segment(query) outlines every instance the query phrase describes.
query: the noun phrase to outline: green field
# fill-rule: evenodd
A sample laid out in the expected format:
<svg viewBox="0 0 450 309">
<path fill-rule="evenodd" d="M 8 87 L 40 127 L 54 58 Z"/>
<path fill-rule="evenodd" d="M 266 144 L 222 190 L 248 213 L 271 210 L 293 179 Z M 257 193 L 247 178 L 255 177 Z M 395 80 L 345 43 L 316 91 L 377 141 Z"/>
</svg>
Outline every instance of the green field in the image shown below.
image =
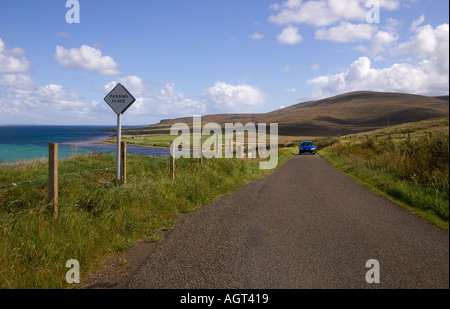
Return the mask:
<svg viewBox="0 0 450 309">
<path fill-rule="evenodd" d="M 115 179 L 115 156 L 94 154 L 72 157 L 59 163 L 59 215 L 55 219 L 48 206 L 48 163 L 41 161 L 0 166 L 0 288 L 69 288 L 64 277 L 69 269 L 64 266 L 70 258 L 80 261 L 82 278 L 98 269 L 105 260 L 116 256 L 143 239 L 154 241 L 161 240 L 160 231 L 173 228 L 179 214 L 192 212 L 222 195 L 234 191 L 246 183 L 268 175 L 272 170 L 259 170 L 259 160 L 231 159 L 207 159 L 200 165 L 198 159 L 179 159 L 176 163 L 177 176 L 175 182 L 169 175 L 169 158 L 154 158 L 129 155 L 127 159 L 127 184 L 120 187 Z M 292 149 L 280 149 L 279 165 L 283 164 L 293 153 Z"/>
<path fill-rule="evenodd" d="M 122 136 L 122 141 L 124 141 L 128 144 L 133 145 L 153 147 L 158 147 L 169 148 L 171 142 L 175 140 L 178 136 L 174 135 L 164 134 L 151 134 L 149 135 L 142 135 L 134 136 L 126 135 Z M 202 135 L 202 141 L 204 142 L 212 136 L 209 135 Z M 107 142 L 110 143 L 116 144 L 117 138 L 112 138 Z M 229 136 L 225 135 L 222 135 L 222 143 L 224 143 Z M 191 146 L 193 142 L 193 136 L 191 136 L 190 140 Z"/>
<path fill-rule="evenodd" d="M 341 138 L 331 138 L 318 140 L 319 154 L 340 170 L 346 173 L 363 185 L 388 198 L 445 230 L 449 231 L 449 117 L 417 122 L 391 127 L 376 131 L 358 134 Z"/>
</svg>

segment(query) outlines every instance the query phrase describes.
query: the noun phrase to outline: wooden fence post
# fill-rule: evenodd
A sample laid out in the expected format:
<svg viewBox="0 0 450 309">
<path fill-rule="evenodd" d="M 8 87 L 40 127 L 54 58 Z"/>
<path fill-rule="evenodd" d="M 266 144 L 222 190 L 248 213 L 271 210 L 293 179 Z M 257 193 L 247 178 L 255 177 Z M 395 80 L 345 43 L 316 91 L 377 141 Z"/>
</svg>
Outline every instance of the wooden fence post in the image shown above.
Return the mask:
<svg viewBox="0 0 450 309">
<path fill-rule="evenodd" d="M 120 167 L 120 183 L 121 185 L 125 185 L 126 183 L 126 163 L 127 165 L 126 158 L 126 149 L 127 143 L 124 141 L 122 141 L 121 144 L 121 149 L 120 158 L 121 162 Z"/>
<path fill-rule="evenodd" d="M 199 161 L 200 165 L 202 165 L 203 161 L 203 144 L 202 137 L 200 137 L 199 140 L 199 158 L 200 156 Z"/>
<path fill-rule="evenodd" d="M 175 153 L 174 144 L 175 143 L 171 142 L 170 147 L 170 174 L 173 180 L 175 180 Z"/>
<path fill-rule="evenodd" d="M 50 143 L 49 146 L 49 205 L 54 214 L 56 218 L 58 215 L 58 143 Z"/>
<path fill-rule="evenodd" d="M 216 157 L 218 157 L 220 148 L 219 147 L 219 136 L 217 133 L 216 138 Z"/>
</svg>

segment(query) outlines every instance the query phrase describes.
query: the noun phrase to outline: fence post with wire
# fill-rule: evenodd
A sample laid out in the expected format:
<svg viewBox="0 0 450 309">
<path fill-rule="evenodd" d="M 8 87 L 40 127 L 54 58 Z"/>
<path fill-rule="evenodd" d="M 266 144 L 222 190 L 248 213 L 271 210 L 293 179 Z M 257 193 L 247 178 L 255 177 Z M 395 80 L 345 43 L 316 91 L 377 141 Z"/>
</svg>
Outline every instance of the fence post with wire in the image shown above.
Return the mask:
<svg viewBox="0 0 450 309">
<path fill-rule="evenodd" d="M 170 144 L 170 174 L 172 179 L 175 180 L 175 151 L 174 144 L 172 141 Z"/>
<path fill-rule="evenodd" d="M 126 155 L 127 149 L 126 151 L 127 143 L 124 141 L 121 142 L 121 146 L 120 161 L 121 161 L 120 168 L 120 183 L 121 185 L 125 185 L 126 183 L 126 163 L 127 165 L 126 159 Z"/>
<path fill-rule="evenodd" d="M 49 204 L 50 208 L 53 212 L 55 217 L 59 216 L 58 215 L 58 143 L 50 143 L 49 146 Z"/>
</svg>

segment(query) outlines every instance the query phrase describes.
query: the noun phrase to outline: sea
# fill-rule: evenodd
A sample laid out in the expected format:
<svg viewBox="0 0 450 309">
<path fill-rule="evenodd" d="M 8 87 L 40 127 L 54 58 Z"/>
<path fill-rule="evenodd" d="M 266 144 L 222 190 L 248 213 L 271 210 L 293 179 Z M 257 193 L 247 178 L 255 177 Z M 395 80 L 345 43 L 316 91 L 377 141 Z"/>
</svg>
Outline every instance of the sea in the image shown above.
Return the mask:
<svg viewBox="0 0 450 309">
<path fill-rule="evenodd" d="M 70 126 L 20 125 L 0 125 L 0 164 L 12 163 L 22 161 L 28 161 L 48 158 L 48 143 L 58 143 L 58 149 L 59 159 L 64 159 L 78 154 L 97 153 L 116 153 L 116 145 L 112 144 L 104 144 L 101 142 L 107 140 L 114 133 L 101 131 L 107 129 L 113 129 L 109 126 Z M 168 149 L 127 145 L 127 154 L 133 154 L 145 156 L 162 157 L 167 157 L 171 154 Z"/>
</svg>

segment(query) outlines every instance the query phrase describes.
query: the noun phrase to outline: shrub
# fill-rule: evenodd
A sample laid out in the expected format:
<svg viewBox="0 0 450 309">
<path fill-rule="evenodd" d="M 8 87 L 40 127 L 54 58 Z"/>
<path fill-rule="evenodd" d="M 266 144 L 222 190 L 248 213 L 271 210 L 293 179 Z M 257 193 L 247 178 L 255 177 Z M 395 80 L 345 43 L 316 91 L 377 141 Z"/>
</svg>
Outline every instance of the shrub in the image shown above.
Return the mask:
<svg viewBox="0 0 450 309">
<path fill-rule="evenodd" d="M 314 141 L 316 148 L 316 150 L 320 150 L 327 147 L 332 146 L 339 142 L 339 139 L 335 137 L 323 137 L 325 138 L 320 138 Z"/>
</svg>

